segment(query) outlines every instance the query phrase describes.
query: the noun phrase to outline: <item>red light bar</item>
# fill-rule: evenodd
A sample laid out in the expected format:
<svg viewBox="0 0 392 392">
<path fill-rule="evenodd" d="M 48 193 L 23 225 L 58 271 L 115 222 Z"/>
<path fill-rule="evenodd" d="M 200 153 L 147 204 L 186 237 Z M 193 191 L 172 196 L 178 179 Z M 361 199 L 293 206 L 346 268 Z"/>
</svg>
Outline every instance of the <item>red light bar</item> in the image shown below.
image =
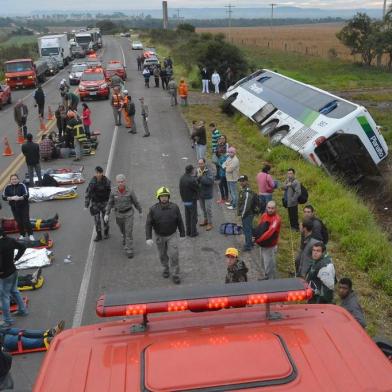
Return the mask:
<svg viewBox="0 0 392 392">
<path fill-rule="evenodd" d="M 208 287 L 204 292 L 205 286 L 198 288 L 193 287 L 185 289 L 183 293 L 177 290 L 161 290 L 161 297 L 156 289 L 152 295 L 146 295 L 146 303 L 126 303 L 126 298 L 107 295 L 101 296 L 97 302 L 96 312 L 99 317 L 131 316 L 158 313 L 186 311 L 208 311 L 222 309 L 232 307 L 243 307 L 261 304 L 267 304 L 281 302 L 295 302 L 308 300 L 312 297 L 313 291 L 304 281 L 297 279 L 287 279 L 296 283 L 296 290 L 278 291 L 279 286 L 273 292 L 274 283 L 254 282 L 236 284 L 234 285 L 214 286 L 212 292 L 227 292 L 226 296 L 208 296 Z M 140 300 L 142 296 L 137 293 L 132 297 Z M 184 299 L 176 299 L 182 295 Z M 259 288 L 259 293 L 254 289 Z M 234 288 L 228 287 L 239 285 Z M 263 288 L 268 289 L 263 292 Z M 124 304 L 119 304 L 120 300 Z"/>
</svg>

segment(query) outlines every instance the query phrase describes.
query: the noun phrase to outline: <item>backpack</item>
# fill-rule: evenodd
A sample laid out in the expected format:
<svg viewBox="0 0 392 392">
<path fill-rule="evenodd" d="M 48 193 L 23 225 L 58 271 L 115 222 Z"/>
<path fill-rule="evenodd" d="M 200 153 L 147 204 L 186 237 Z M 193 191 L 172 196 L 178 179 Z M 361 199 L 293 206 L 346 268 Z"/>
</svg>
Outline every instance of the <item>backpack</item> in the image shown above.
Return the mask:
<svg viewBox="0 0 392 392">
<path fill-rule="evenodd" d="M 305 186 L 302 185 L 302 182 L 301 185 L 301 192 L 297 200 L 299 204 L 303 204 L 307 203 L 308 199 L 308 192 Z"/>
<path fill-rule="evenodd" d="M 242 226 L 238 225 L 234 223 L 224 223 L 220 225 L 220 229 L 219 230 L 221 234 L 226 235 L 239 235 L 243 233 L 243 231 Z"/>
<path fill-rule="evenodd" d="M 266 201 L 264 197 L 264 196 L 254 193 L 253 196 L 251 207 L 252 212 L 255 214 L 259 214 L 264 212 L 266 207 Z"/>
</svg>

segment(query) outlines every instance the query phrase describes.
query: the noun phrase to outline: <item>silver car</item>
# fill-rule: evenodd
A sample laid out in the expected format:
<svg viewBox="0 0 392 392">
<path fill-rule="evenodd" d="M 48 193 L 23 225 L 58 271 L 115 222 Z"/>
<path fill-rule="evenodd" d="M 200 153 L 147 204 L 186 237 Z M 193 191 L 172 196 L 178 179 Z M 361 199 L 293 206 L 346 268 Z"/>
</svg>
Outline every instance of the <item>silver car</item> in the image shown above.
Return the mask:
<svg viewBox="0 0 392 392">
<path fill-rule="evenodd" d="M 75 85 L 79 84 L 80 80 L 84 70 L 86 69 L 87 65 L 86 63 L 80 63 L 76 64 L 73 64 L 69 74 L 69 84 L 71 85 Z"/>
</svg>

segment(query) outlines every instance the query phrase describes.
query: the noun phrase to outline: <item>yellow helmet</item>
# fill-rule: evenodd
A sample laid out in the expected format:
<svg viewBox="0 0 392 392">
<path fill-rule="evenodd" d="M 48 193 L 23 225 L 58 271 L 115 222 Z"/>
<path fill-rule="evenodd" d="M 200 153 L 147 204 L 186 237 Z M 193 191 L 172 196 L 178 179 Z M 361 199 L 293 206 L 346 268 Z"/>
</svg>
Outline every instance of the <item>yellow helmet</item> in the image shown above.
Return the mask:
<svg viewBox="0 0 392 392">
<path fill-rule="evenodd" d="M 156 198 L 159 199 L 159 197 L 163 196 L 167 196 L 170 197 L 170 190 L 166 187 L 160 187 L 156 192 Z"/>
<path fill-rule="evenodd" d="M 227 256 L 231 256 L 238 257 L 239 253 L 237 249 L 235 248 L 227 248 L 225 254 Z"/>
</svg>

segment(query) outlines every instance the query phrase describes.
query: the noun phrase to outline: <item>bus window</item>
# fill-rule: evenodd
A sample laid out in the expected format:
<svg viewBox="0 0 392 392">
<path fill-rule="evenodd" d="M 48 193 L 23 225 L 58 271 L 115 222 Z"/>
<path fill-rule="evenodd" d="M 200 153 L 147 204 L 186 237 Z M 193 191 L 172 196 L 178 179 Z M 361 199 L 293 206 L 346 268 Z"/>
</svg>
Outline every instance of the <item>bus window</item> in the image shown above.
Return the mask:
<svg viewBox="0 0 392 392">
<path fill-rule="evenodd" d="M 319 113 L 326 115 L 330 113 L 338 107 L 338 100 L 334 100 L 330 102 L 326 104 L 326 105 L 319 109 Z"/>
</svg>

